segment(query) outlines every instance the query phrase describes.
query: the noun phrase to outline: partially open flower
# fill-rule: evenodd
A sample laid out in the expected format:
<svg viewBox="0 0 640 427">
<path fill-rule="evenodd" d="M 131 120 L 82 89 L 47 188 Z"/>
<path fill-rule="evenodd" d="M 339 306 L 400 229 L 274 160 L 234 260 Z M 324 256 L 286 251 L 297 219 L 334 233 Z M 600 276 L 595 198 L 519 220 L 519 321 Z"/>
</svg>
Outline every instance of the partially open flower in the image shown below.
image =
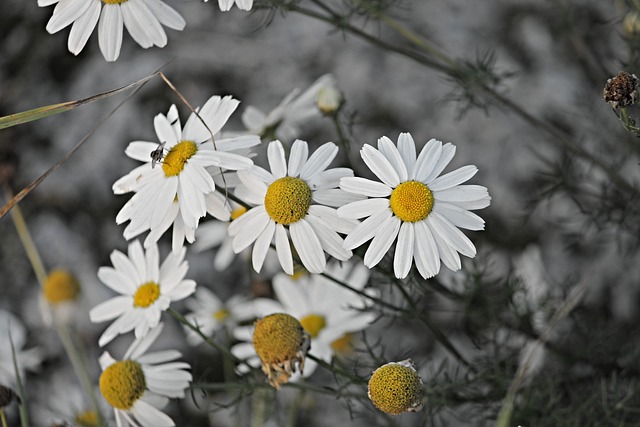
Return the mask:
<svg viewBox="0 0 640 427">
<path fill-rule="evenodd" d="M 262 364 L 262 370 L 267 375 L 269 383 L 276 389 L 288 381 L 292 374 L 296 372 L 296 364 L 301 373 L 303 372 L 305 357 L 310 347 L 310 337 L 298 320 L 288 314 L 276 313 L 257 320 L 254 325 L 253 344 Z"/>
<path fill-rule="evenodd" d="M 422 409 L 423 405 L 422 400 L 423 398 L 422 381 L 415 368 L 410 358 L 403 361 L 387 363 L 374 371 L 368 383 L 368 395 L 370 399 L 378 409 L 388 414 L 397 415 L 406 412 L 416 412 Z"/>
<path fill-rule="evenodd" d="M 612 108 L 616 109 L 623 108 L 633 105 L 636 101 L 638 97 L 638 93 L 637 89 L 638 83 L 638 79 L 635 74 L 631 74 L 625 71 L 623 71 L 608 80 L 603 91 L 603 99 L 610 104 Z"/>
<path fill-rule="evenodd" d="M 316 104 L 319 109 L 323 114 L 328 115 L 335 114 L 340 108 L 343 102 L 342 95 L 338 89 L 334 86 L 328 86 L 321 88 L 318 92 L 316 100 Z"/>
</svg>

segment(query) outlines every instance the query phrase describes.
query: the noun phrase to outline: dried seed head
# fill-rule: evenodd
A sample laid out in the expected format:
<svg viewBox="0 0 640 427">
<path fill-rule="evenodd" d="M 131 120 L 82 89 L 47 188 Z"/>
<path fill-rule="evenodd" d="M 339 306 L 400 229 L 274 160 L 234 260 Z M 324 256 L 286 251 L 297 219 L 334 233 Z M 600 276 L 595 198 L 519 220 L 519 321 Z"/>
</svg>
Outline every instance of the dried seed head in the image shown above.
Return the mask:
<svg viewBox="0 0 640 427">
<path fill-rule="evenodd" d="M 615 109 L 624 108 L 632 105 L 636 102 L 638 95 L 637 89 L 638 83 L 638 79 L 636 76 L 625 71 L 623 71 L 608 80 L 603 91 L 603 99 L 611 105 Z"/>
<path fill-rule="evenodd" d="M 392 415 L 397 415 L 406 412 L 416 412 L 422 409 L 423 405 L 422 400 L 423 398 L 422 381 L 415 368 L 411 360 L 408 359 L 400 362 L 390 362 L 380 367 L 373 372 L 368 384 L 368 395 L 370 399 L 379 410 Z"/>
</svg>

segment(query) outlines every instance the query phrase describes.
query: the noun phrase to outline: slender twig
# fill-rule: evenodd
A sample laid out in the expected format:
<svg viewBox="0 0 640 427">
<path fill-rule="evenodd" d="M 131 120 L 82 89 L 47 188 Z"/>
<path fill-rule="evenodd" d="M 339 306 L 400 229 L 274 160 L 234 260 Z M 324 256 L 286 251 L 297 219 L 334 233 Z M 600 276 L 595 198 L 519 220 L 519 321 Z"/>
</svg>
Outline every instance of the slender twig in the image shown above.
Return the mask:
<svg viewBox="0 0 640 427">
<path fill-rule="evenodd" d="M 0 419 L 2 423 L 2 427 L 8 427 L 5 415 L 4 408 L 0 408 Z"/>
<path fill-rule="evenodd" d="M 11 332 L 11 325 L 9 324 L 7 325 L 11 350 L 14 372 L 15 372 L 16 380 L 17 393 L 19 397 L 19 410 L 21 422 L 22 427 L 29 427 L 29 412 L 27 406 L 28 401 L 25 394 L 25 390 L 22 383 L 20 370 L 18 366 L 17 358 L 14 344 Z"/>
</svg>

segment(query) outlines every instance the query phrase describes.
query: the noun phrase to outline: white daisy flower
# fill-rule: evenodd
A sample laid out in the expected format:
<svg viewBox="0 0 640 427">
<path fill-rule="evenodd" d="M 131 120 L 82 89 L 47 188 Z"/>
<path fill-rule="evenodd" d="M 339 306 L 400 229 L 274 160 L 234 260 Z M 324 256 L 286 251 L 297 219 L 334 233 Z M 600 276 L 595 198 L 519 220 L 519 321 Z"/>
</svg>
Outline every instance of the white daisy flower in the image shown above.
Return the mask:
<svg viewBox="0 0 640 427">
<path fill-rule="evenodd" d="M 184 316 L 191 323 L 198 326 L 202 333 L 206 336 L 212 336 L 213 333 L 221 329 L 226 325 L 233 328 L 239 321 L 248 320 L 255 316 L 253 308 L 252 302 L 246 298 L 240 295 L 235 295 L 225 302 L 224 302 L 208 288 L 200 287 L 195 293 L 194 297 L 187 300 L 186 305 L 191 312 Z M 196 345 L 204 341 L 197 333 L 190 329 L 185 327 L 187 334 L 187 342 L 191 345 Z"/>
<path fill-rule="evenodd" d="M 356 223 L 338 217 L 334 208 L 354 199 L 348 193 L 336 188 L 341 177 L 353 176 L 353 170 L 346 168 L 325 169 L 337 155 L 338 147 L 332 142 L 325 143 L 308 158 L 308 147 L 306 141 L 296 140 L 292 145 L 288 166 L 285 159 L 284 150 L 280 141 L 271 141 L 268 147 L 268 156 L 271 172 L 257 166 L 237 173 L 242 183 L 235 191 L 238 197 L 256 206 L 232 222 L 228 230 L 233 239 L 232 248 L 237 254 L 253 243 L 252 261 L 255 271 L 260 272 L 267 252 L 274 238 L 276 250 L 281 266 L 286 273 L 293 274 L 293 261 L 288 233 L 303 264 L 309 272 L 322 273 L 326 267 L 325 252 L 339 260 L 345 261 L 352 256 L 351 251 L 343 248 L 342 239 L 338 233 L 348 233 Z"/>
<path fill-rule="evenodd" d="M 5 310 L 0 310 L 0 340 L 3 344 L 0 347 L 0 384 L 4 385 L 8 387 L 13 387 L 16 383 L 16 378 L 14 369 L 12 349 L 10 344 L 10 339 L 12 340 L 17 362 L 21 377 L 24 378 L 24 370 L 36 371 L 43 359 L 43 354 L 40 348 L 35 347 L 25 350 L 24 348 L 27 342 L 27 330 L 22 322 L 13 314 Z"/>
<path fill-rule="evenodd" d="M 261 143 L 258 136 L 246 135 L 215 139 L 215 147 L 211 140 L 211 132 L 217 134 L 238 105 L 238 101 L 229 96 L 224 97 L 212 96 L 198 113 L 209 129 L 192 113 L 182 130 L 176 107 L 172 106 L 167 115 L 159 114 L 154 118 L 154 125 L 160 144 L 143 141 L 132 141 L 124 152 L 130 157 L 145 163 L 114 183 L 113 190 L 116 195 L 134 191 L 135 193 L 116 216 L 117 224 L 131 221 L 124 231 L 124 237 L 128 240 L 146 231 L 151 230 L 145 241 L 145 248 L 156 241 L 173 224 L 173 251 L 177 252 L 186 240 L 192 244 L 199 219 L 208 213 L 221 220 L 229 220 L 229 211 L 225 203 L 225 196 L 217 192 L 213 178 L 207 167 L 236 170 L 250 167 L 253 163 L 250 158 L 228 151 L 245 149 Z"/>
<path fill-rule="evenodd" d="M 43 285 L 41 294 L 39 300 L 44 324 L 50 327 L 54 325 L 54 322 L 59 322 L 65 324 L 71 324 L 79 317 L 78 314 L 81 310 L 81 290 L 79 281 L 73 274 L 63 269 L 54 269 L 48 275 Z"/>
<path fill-rule="evenodd" d="M 122 360 L 116 361 L 108 352 L 104 352 L 99 360 L 102 370 L 99 382 L 100 391 L 105 399 L 114 409 L 117 427 L 137 426 L 148 427 L 175 426 L 173 420 L 159 409 L 167 404 L 169 398 L 184 398 L 184 391 L 192 380 L 192 375 L 187 371 L 190 367 L 188 363 L 182 362 L 171 362 L 181 357 L 181 353 L 176 350 L 166 350 L 144 354 L 162 332 L 163 326 L 161 322 L 144 337 L 134 341 L 126 352 Z"/>
<path fill-rule="evenodd" d="M 160 0 L 38 0 L 38 6 L 44 7 L 56 4 L 52 17 L 47 24 L 46 29 L 49 33 L 53 34 L 72 24 L 68 42 L 68 50 L 76 56 L 83 49 L 99 20 L 99 45 L 104 58 L 108 61 L 115 61 L 119 57 L 122 42 L 123 24 L 127 29 L 130 35 L 139 45 L 146 49 L 152 46 L 164 47 L 167 42 L 167 37 L 162 25 L 175 30 L 182 30 L 185 26 L 185 22 L 181 15 L 169 6 Z"/>
<path fill-rule="evenodd" d="M 327 74 L 317 79 L 308 89 L 301 93 L 300 89 L 293 89 L 272 111 L 267 114 L 252 106 L 247 107 L 242 115 L 242 120 L 245 126 L 250 132 L 266 137 L 273 137 L 287 142 L 296 138 L 300 132 L 299 127 L 304 123 L 323 114 L 317 104 L 319 95 L 324 88 L 334 88 L 338 85 L 333 75 Z"/>
<path fill-rule="evenodd" d="M 247 11 L 251 10 L 253 4 L 253 0 L 218 0 L 219 7 L 221 11 L 229 11 L 234 4 L 235 3 L 239 9 Z"/>
<path fill-rule="evenodd" d="M 90 312 L 90 321 L 97 323 L 117 318 L 105 331 L 99 339 L 99 346 L 104 346 L 118 335 L 134 330 L 136 338 L 140 338 L 147 334 L 149 330 L 159 324 L 162 312 L 168 309 L 171 302 L 181 300 L 194 293 L 196 285 L 194 281 L 184 279 L 188 269 L 188 263 L 184 259 L 186 248 L 177 253 L 171 252 L 160 266 L 158 248 L 156 244 L 151 245 L 145 252 L 137 239 L 128 246 L 128 256 L 116 250 L 112 251 L 111 258 L 114 267 L 101 267 L 98 272 L 98 276 L 103 283 L 113 290 L 121 294 L 94 307 Z"/>
<path fill-rule="evenodd" d="M 353 249 L 372 239 L 364 258 L 365 265 L 370 268 L 378 264 L 397 238 L 394 262 L 394 273 L 397 278 L 405 278 L 408 274 L 414 259 L 421 277 L 428 278 L 438 274 L 441 261 L 454 272 L 462 267 L 458 253 L 473 258 L 476 253 L 475 245 L 457 228 L 472 230 L 484 230 L 484 220 L 468 210 L 487 208 L 491 199 L 485 187 L 474 185 L 459 185 L 475 175 L 477 168 L 472 165 L 465 166 L 444 175 L 439 176 L 455 155 L 455 146 L 431 139 L 416 158 L 416 150 L 414 141 L 409 133 L 400 133 L 397 148 L 387 136 L 378 139 L 378 150 L 366 143 L 361 150 L 361 156 L 369 168 L 382 182 L 374 181 L 359 177 L 341 178 L 340 188 L 349 192 L 370 197 L 338 208 L 338 213 L 341 217 L 350 219 L 365 218 L 345 239 L 344 246 L 348 249 Z"/>
<path fill-rule="evenodd" d="M 337 284 L 323 275 L 312 274 L 303 276 L 297 280 L 285 274 L 279 274 L 273 278 L 274 292 L 280 302 L 266 299 L 255 300 L 254 304 L 258 317 L 280 312 L 288 314 L 299 320 L 305 330 L 311 337 L 311 354 L 329 363 L 334 355 L 338 353 L 335 343 L 345 339 L 351 339 L 351 334 L 366 328 L 376 317 L 375 313 L 364 311 L 373 304 L 371 300 Z M 328 267 L 327 275 L 348 284 L 355 289 L 374 297 L 378 296 L 378 291 L 370 288 L 365 289 L 369 276 L 367 268 L 360 264 L 335 262 Z M 252 326 L 242 326 L 234 329 L 234 336 L 243 342 L 232 347 L 231 351 L 236 357 L 246 360 L 253 367 L 261 366 L 252 343 Z M 306 377 L 312 374 L 318 364 L 308 358 L 305 363 L 304 376 Z M 340 346 L 345 344 L 340 342 Z"/>
</svg>

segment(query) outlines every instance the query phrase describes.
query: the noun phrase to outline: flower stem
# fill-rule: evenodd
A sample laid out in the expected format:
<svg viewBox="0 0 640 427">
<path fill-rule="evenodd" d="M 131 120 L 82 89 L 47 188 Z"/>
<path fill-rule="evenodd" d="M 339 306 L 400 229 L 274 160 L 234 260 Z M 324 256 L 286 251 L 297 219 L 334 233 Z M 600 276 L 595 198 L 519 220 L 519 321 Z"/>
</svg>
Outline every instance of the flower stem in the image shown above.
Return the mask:
<svg viewBox="0 0 640 427">
<path fill-rule="evenodd" d="M 4 408 L 0 408 L 0 419 L 2 422 L 2 427 L 8 427 L 5 415 Z"/>
</svg>

